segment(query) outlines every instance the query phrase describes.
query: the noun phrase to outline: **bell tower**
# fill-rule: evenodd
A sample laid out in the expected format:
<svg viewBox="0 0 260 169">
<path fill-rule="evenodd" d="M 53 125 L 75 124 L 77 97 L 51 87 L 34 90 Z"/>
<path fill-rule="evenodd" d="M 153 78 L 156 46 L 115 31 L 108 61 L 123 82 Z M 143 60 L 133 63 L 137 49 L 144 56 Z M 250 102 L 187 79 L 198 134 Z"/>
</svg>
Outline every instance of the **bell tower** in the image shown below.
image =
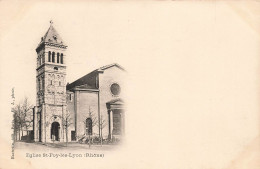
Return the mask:
<svg viewBox="0 0 260 169">
<path fill-rule="evenodd" d="M 45 35 L 42 37 L 40 42 L 36 49 L 37 54 L 36 75 L 36 106 L 34 112 L 34 140 L 44 142 L 59 141 L 63 141 L 64 137 L 62 122 L 62 117 L 66 110 L 66 51 L 67 47 L 63 40 L 53 26 L 53 22 L 50 20 L 50 26 Z"/>
</svg>

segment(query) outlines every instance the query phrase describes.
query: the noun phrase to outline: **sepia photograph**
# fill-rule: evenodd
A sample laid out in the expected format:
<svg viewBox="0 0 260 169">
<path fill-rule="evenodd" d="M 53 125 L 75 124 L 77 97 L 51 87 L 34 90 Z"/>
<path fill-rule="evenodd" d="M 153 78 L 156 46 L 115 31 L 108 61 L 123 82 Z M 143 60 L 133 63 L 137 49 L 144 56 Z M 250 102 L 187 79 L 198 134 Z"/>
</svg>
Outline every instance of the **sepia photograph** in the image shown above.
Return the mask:
<svg viewBox="0 0 260 169">
<path fill-rule="evenodd" d="M 61 168 L 94 169 L 176 169 L 260 169 L 260 116 L 259 88 L 260 78 L 259 73 L 260 59 L 260 1 L 253 0 L 245 1 L 219 1 L 215 0 L 197 1 L 133 1 L 35 0 L 0 0 L 0 169 L 57 169 Z"/>
</svg>

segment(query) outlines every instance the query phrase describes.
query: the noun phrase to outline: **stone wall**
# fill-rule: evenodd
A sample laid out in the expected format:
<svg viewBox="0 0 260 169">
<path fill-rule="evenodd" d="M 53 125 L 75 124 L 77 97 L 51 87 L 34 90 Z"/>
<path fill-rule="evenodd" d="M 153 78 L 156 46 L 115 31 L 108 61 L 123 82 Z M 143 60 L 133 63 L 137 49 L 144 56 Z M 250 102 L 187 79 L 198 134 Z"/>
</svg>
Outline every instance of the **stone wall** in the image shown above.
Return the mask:
<svg viewBox="0 0 260 169">
<path fill-rule="evenodd" d="M 92 112 L 93 128 L 93 135 L 98 135 L 98 96 L 96 92 L 80 91 L 78 97 L 79 99 L 77 119 L 77 133 L 78 135 L 82 135 L 85 134 L 86 130 L 86 123 L 85 125 L 86 120 L 89 116 L 89 112 L 91 111 Z"/>
<path fill-rule="evenodd" d="M 100 112 L 102 116 L 106 122 L 106 126 L 104 128 L 102 132 L 104 134 L 102 134 L 104 138 L 108 137 L 109 128 L 108 125 L 109 120 L 108 113 L 106 105 L 106 103 L 112 100 L 117 99 L 119 98 L 124 99 L 125 92 L 125 88 L 124 81 L 125 83 L 126 72 L 123 70 L 119 69 L 119 68 L 115 66 L 105 70 L 104 73 L 99 75 L 100 101 Z M 110 88 L 113 83 L 114 85 L 114 83 L 118 84 L 120 87 L 120 94 L 118 95 L 113 95 L 111 92 Z"/>
</svg>

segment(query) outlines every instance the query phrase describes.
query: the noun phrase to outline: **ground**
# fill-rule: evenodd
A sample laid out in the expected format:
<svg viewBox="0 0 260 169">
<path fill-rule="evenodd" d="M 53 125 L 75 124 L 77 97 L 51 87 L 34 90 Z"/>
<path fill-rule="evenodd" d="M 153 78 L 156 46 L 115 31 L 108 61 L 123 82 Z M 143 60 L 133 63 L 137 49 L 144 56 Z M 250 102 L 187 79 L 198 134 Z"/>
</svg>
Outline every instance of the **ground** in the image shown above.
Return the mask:
<svg viewBox="0 0 260 169">
<path fill-rule="evenodd" d="M 48 151 L 52 150 L 56 151 L 57 150 L 89 150 L 94 151 L 96 150 L 100 152 L 103 151 L 108 151 L 113 150 L 119 146 L 120 145 L 91 145 L 90 148 L 88 144 L 82 144 L 75 142 L 69 142 L 67 146 L 66 147 L 66 143 L 47 143 L 35 142 L 31 143 L 21 142 L 16 142 L 15 145 L 15 150 L 20 150 L 35 151 L 35 150 L 39 151 L 43 150 L 42 151 L 48 150 Z"/>
</svg>

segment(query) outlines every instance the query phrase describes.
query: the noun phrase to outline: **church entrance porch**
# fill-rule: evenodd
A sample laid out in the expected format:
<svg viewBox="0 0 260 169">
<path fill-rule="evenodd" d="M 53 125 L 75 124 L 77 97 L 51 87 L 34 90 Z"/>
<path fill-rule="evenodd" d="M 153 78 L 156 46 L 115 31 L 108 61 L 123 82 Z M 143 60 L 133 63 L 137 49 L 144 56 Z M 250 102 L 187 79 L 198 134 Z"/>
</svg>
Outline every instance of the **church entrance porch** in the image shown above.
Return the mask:
<svg viewBox="0 0 260 169">
<path fill-rule="evenodd" d="M 51 140 L 56 141 L 60 141 L 60 137 L 59 139 L 60 133 L 59 135 L 60 131 L 60 124 L 57 122 L 53 122 L 51 126 Z"/>
<path fill-rule="evenodd" d="M 108 138 L 111 140 L 115 139 L 120 140 L 124 134 L 125 130 L 125 114 L 124 103 L 121 99 L 117 99 L 106 103 L 108 112 L 109 126 L 109 133 Z"/>
</svg>

